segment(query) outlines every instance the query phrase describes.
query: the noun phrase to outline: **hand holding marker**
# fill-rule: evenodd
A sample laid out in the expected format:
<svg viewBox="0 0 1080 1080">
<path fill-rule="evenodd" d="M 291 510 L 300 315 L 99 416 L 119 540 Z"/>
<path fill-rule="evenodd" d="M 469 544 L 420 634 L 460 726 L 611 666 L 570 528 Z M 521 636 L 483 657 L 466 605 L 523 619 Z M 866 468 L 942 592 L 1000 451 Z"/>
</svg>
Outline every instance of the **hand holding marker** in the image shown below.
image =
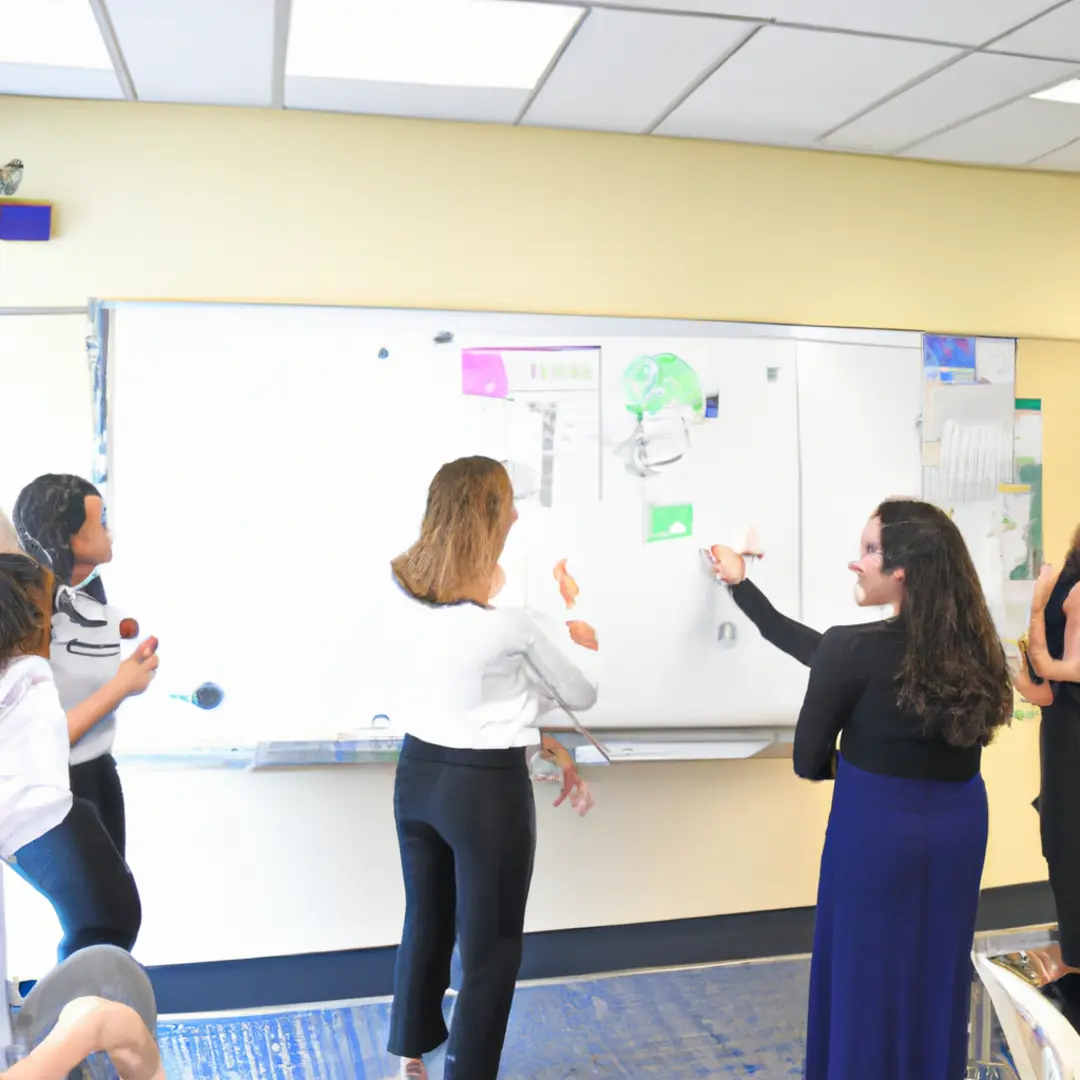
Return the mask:
<svg viewBox="0 0 1080 1080">
<path fill-rule="evenodd" d="M 746 577 L 748 560 L 755 560 L 764 556 L 763 548 L 755 530 L 751 527 L 746 533 L 739 550 L 720 544 L 699 551 L 710 580 L 731 586 L 739 585 Z M 721 647 L 729 649 L 736 646 L 738 634 L 737 625 L 728 619 L 719 625 L 717 639 Z"/>
<path fill-rule="evenodd" d="M 700 549 L 700 553 L 709 575 L 724 584 L 735 585 L 744 580 L 748 571 L 747 563 L 764 557 L 763 547 L 755 529 L 751 527 L 746 532 L 743 541 L 737 549 L 718 543 L 706 549 Z"/>
<path fill-rule="evenodd" d="M 157 637 L 149 637 L 136 648 L 135 652 L 120 664 L 115 679 L 125 698 L 139 695 L 145 691 L 154 677 L 160 661 L 157 652 L 159 644 Z M 132 640 L 139 636 L 139 624 L 134 618 L 123 618 L 119 625 L 119 633 L 122 640 Z"/>
</svg>

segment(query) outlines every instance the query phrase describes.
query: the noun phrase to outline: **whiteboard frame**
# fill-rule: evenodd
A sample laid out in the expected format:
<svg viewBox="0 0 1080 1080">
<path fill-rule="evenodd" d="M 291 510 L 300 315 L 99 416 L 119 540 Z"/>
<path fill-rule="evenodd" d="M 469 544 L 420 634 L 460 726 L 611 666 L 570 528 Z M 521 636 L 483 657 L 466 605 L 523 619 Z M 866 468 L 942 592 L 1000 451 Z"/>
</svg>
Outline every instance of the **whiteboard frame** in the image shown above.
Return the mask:
<svg viewBox="0 0 1080 1080">
<path fill-rule="evenodd" d="M 161 307 L 295 308 L 360 311 L 392 331 L 396 326 L 414 333 L 452 333 L 451 348 L 460 337 L 479 334 L 490 337 L 492 319 L 508 337 L 594 336 L 611 338 L 665 336 L 786 340 L 804 342 L 921 349 L 924 331 L 892 330 L 629 316 L 579 315 L 417 308 L 390 308 L 359 305 L 280 301 L 192 299 L 90 299 L 86 310 Z M 603 741 L 612 752 L 612 763 L 791 757 L 794 723 L 769 727 L 633 728 L 604 728 Z M 252 769 L 309 767 L 327 765 L 385 764 L 395 760 L 401 744 L 398 738 L 373 738 L 347 741 L 279 741 L 222 749 L 195 750 L 188 748 L 116 755 L 124 766 Z M 584 739 L 571 727 L 552 727 L 565 744 L 592 764 Z M 113 414 L 115 365 L 108 366 L 108 434 L 114 430 Z M 113 473 L 113 440 L 109 438 L 105 449 L 109 475 Z"/>
</svg>

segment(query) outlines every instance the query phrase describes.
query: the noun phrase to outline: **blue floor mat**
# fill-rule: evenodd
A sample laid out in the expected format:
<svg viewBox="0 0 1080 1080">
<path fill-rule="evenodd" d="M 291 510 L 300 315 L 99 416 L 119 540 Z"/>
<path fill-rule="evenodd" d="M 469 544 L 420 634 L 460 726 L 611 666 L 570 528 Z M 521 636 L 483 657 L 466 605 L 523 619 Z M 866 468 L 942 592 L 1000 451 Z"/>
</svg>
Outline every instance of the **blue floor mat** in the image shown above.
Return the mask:
<svg viewBox="0 0 1080 1080">
<path fill-rule="evenodd" d="M 515 998 L 500 1075 L 505 1080 L 572 1080 L 638 1077 L 753 1077 L 768 1080 L 800 1076 L 804 1051 L 805 1009 L 809 972 L 806 960 L 645 973 L 521 987 Z M 384 1053 L 390 1004 L 380 1002 L 366 1005 L 164 1022 L 159 1025 L 159 1040 L 168 1076 L 173 1080 L 386 1080 L 397 1075 L 397 1062 Z"/>
</svg>

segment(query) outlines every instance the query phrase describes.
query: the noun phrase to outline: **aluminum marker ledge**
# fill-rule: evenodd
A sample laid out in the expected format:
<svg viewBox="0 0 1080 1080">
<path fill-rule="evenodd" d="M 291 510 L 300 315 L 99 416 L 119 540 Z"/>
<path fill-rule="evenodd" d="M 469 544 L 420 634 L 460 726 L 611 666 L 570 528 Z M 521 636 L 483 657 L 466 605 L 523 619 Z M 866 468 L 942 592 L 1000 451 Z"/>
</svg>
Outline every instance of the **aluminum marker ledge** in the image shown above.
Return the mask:
<svg viewBox="0 0 1080 1080">
<path fill-rule="evenodd" d="M 275 741 L 246 746 L 115 751 L 119 766 L 127 768 L 217 768 L 250 770 L 395 763 L 402 743 L 399 736 L 371 736 L 337 740 Z M 790 758 L 794 732 L 794 726 L 765 728 L 609 729 L 594 733 L 611 751 L 613 764 L 641 762 Z M 585 765 L 604 764 L 588 755 L 593 749 L 576 730 L 550 727 Z"/>
</svg>

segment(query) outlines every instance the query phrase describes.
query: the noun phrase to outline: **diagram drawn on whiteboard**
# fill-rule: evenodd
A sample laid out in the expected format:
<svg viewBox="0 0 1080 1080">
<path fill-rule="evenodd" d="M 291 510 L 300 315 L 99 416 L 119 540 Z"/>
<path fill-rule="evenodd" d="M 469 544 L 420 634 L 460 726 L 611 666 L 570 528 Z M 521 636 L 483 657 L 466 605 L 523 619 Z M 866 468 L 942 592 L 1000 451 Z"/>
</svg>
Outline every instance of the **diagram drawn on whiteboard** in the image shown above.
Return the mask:
<svg viewBox="0 0 1080 1080">
<path fill-rule="evenodd" d="M 500 411 L 507 448 L 507 466 L 517 500 L 549 508 L 591 504 L 600 500 L 600 440 L 599 347 L 564 347 L 547 349 L 467 349 L 462 352 L 462 392 L 467 396 L 491 399 Z"/>
<path fill-rule="evenodd" d="M 631 474 L 644 478 L 657 475 L 682 460 L 690 449 L 690 426 L 704 417 L 705 398 L 699 377 L 692 367 L 672 352 L 638 357 L 629 364 L 621 377 L 625 408 L 636 420 L 633 433 L 615 449 Z"/>
</svg>

